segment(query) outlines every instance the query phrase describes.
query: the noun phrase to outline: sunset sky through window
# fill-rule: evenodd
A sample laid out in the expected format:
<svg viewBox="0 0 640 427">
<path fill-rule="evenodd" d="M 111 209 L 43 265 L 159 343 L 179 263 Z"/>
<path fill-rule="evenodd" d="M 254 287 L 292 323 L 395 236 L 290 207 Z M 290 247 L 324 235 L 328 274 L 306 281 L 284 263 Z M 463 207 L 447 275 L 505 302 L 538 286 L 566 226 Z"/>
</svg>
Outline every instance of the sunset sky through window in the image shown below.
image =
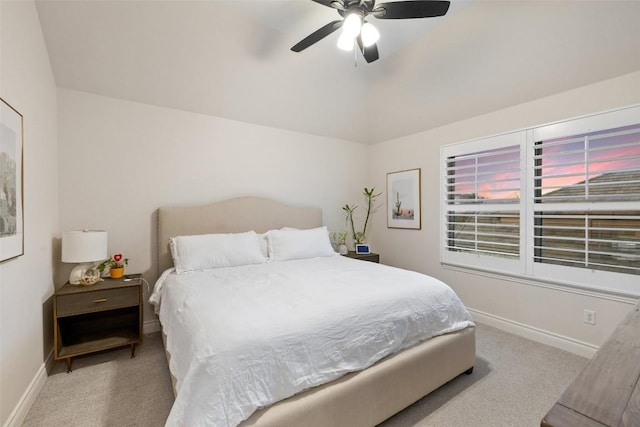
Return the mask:
<svg viewBox="0 0 640 427">
<path fill-rule="evenodd" d="M 543 177 L 540 183 L 542 195 L 564 187 L 580 184 L 604 174 L 615 172 L 640 172 L 640 124 L 620 128 L 540 142 L 535 146 L 539 149 L 537 154 L 541 154 L 539 174 Z M 455 192 L 459 194 L 478 194 L 479 198 L 488 199 L 520 199 L 520 176 L 519 168 L 520 156 L 518 150 L 505 152 L 503 148 L 475 153 L 472 158 L 454 160 L 456 173 Z"/>
</svg>

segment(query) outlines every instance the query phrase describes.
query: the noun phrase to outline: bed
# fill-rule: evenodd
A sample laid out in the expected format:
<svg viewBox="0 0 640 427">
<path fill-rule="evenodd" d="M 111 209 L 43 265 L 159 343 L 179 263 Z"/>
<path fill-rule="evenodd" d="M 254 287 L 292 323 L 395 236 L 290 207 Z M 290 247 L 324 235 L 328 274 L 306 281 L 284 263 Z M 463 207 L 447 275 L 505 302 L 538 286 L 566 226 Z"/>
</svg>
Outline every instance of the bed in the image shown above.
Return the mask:
<svg viewBox="0 0 640 427">
<path fill-rule="evenodd" d="M 334 255 L 304 259 L 287 259 L 202 271 L 197 268 L 182 275 L 174 271 L 182 266 L 182 258 L 174 265 L 169 243 L 172 237 L 173 255 L 177 254 L 178 237 L 232 234 L 236 236 L 269 232 L 270 240 L 262 236 L 277 254 L 283 253 L 278 239 L 300 238 L 322 230 L 322 214 L 319 208 L 288 206 L 265 198 L 241 197 L 203 206 L 163 207 L 158 210 L 158 261 L 161 274 L 160 291 L 154 290 L 153 302 L 161 309 L 160 319 L 176 397 L 167 425 L 212 425 L 271 426 L 375 426 L 462 373 L 471 373 L 475 362 L 475 328 L 464 306 L 452 308 L 460 317 L 424 340 L 413 330 L 423 328 L 412 324 L 396 327 L 382 339 L 394 343 L 391 350 L 379 351 L 364 345 L 347 349 L 353 339 L 349 338 L 332 347 L 332 341 L 319 341 L 324 333 L 319 332 L 309 335 L 302 344 L 289 340 L 292 321 L 285 316 L 310 316 L 301 323 L 315 322 L 320 313 L 329 310 L 332 316 L 347 316 L 349 322 L 339 321 L 326 331 L 329 336 L 345 337 L 346 332 L 338 328 L 347 323 L 358 325 L 348 314 L 352 308 L 347 295 L 344 300 L 333 297 L 346 288 L 337 275 L 349 270 L 350 277 L 364 278 L 369 287 L 354 287 L 349 293 L 363 297 L 352 299 L 366 310 L 355 318 L 367 323 L 372 319 L 403 310 L 385 307 L 377 315 L 366 311 L 387 299 L 387 287 L 375 284 L 375 276 L 386 277 L 388 281 L 400 275 L 406 283 L 416 280 L 438 281 L 425 275 Z M 312 367 L 313 374 L 304 373 L 272 391 L 262 387 L 262 381 L 253 374 L 257 356 L 251 353 L 256 346 L 273 352 L 273 360 L 291 359 L 285 364 L 295 372 Z M 241 311 L 247 306 L 258 307 L 265 287 L 261 277 L 284 277 L 279 298 L 266 303 L 259 315 L 273 320 L 262 322 Z M 248 355 L 232 356 L 230 367 L 218 368 L 226 348 L 214 346 L 223 335 L 235 343 L 240 335 L 256 342 L 248 347 Z M 319 360 L 301 364 L 295 357 L 312 357 L 308 355 L 285 357 L 271 346 L 282 337 L 291 355 L 310 340 L 322 342 Z M 329 284 L 321 290 L 332 301 L 342 301 L 335 307 L 323 310 L 322 294 L 313 296 L 293 283 L 315 283 L 322 280 Z M 211 397 L 220 390 L 234 395 L 247 392 L 257 399 L 254 407 L 246 407 L 243 396 L 233 408 L 216 409 L 228 397 Z M 226 284 L 237 277 L 242 270 L 242 278 L 251 277 L 246 286 L 232 288 L 206 285 L 213 279 Z M 332 367 L 316 376 L 316 371 L 322 371 L 323 361 L 333 354 L 344 366 Z M 457 299 L 452 290 L 448 288 L 436 312 L 448 309 L 449 299 Z M 291 377 L 291 373 L 271 374 L 261 366 L 255 370 L 272 379 Z M 241 314 L 246 321 L 231 321 L 221 317 L 225 311 Z M 243 385 L 245 372 L 252 372 L 251 379 L 258 392 Z M 207 303 L 202 315 L 196 313 L 196 307 L 208 299 L 218 301 L 218 305 Z M 209 318 L 210 326 L 184 327 L 189 323 Z M 310 298 L 316 301 L 300 312 L 293 311 Z M 242 288 L 243 303 L 229 299 Z M 279 332 L 269 339 L 261 339 L 269 328 Z M 350 361 L 351 353 L 356 353 L 364 360 Z M 233 383 L 226 383 L 220 378 L 231 375 Z M 408 295 L 416 289 L 402 285 Z M 236 406 L 243 408 L 240 415 L 234 413 Z M 425 324 L 435 323 L 426 318 L 419 320 Z M 449 313 L 444 313 L 441 318 L 454 317 Z M 285 226 L 297 231 L 282 230 Z M 157 300 L 161 293 L 162 303 Z"/>
</svg>

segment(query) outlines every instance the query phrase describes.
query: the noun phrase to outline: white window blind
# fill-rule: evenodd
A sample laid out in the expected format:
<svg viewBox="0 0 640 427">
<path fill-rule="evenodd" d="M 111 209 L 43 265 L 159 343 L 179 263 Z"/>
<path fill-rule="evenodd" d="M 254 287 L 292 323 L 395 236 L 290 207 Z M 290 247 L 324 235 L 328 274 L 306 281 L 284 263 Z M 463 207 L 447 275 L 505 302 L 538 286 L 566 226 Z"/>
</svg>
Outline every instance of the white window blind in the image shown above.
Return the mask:
<svg viewBox="0 0 640 427">
<path fill-rule="evenodd" d="M 512 145 L 485 151 L 449 156 L 447 160 L 447 204 L 484 204 L 517 203 L 520 198 L 520 145 Z"/>
<path fill-rule="evenodd" d="M 567 212 L 536 212 L 535 223 L 534 262 L 590 269 L 632 274 L 640 274 L 640 211 L 596 211 L 590 212 L 571 211 Z"/>
<path fill-rule="evenodd" d="M 443 263 L 517 275 L 557 283 L 640 296 L 640 169 L 640 106 L 638 106 L 444 147 L 441 151 L 442 178 L 441 211 L 441 259 Z"/>
<path fill-rule="evenodd" d="M 534 142 L 535 199 L 537 203 L 572 202 L 596 202 L 640 200 L 640 125 L 634 125 L 562 138 Z"/>
<path fill-rule="evenodd" d="M 449 210 L 447 217 L 448 237 L 445 247 L 448 251 L 455 251 L 490 255 L 508 258 L 519 258 L 519 211 L 498 211 L 457 213 Z"/>
<path fill-rule="evenodd" d="M 534 148 L 534 259 L 536 263 L 560 265 L 589 269 L 640 275 L 640 125 L 633 125 L 535 142 Z"/>
<path fill-rule="evenodd" d="M 484 144 L 462 145 L 446 150 L 444 173 L 446 177 L 444 192 L 444 226 L 446 231 L 443 255 L 449 262 L 461 264 L 468 262 L 468 257 L 487 256 L 492 258 L 498 263 L 518 262 L 520 255 L 520 237 L 521 231 L 520 216 L 520 192 L 522 180 L 521 133 L 504 136 Z"/>
</svg>

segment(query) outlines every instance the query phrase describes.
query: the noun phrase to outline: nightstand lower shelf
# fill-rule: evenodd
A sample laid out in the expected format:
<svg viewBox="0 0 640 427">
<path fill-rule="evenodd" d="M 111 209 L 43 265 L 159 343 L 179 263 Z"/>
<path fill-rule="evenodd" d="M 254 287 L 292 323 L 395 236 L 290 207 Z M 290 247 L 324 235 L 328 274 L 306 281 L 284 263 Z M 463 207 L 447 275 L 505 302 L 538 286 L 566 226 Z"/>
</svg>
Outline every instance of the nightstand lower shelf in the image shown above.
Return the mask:
<svg viewBox="0 0 640 427">
<path fill-rule="evenodd" d="M 59 351 L 58 357 L 61 358 L 73 357 L 98 351 L 135 344 L 139 342 L 137 330 L 125 329 L 108 331 L 107 334 L 103 334 L 85 335 L 77 338 L 68 344 L 64 344 Z M 132 358 L 134 355 L 132 350 Z"/>
<path fill-rule="evenodd" d="M 131 346 L 131 358 L 135 357 L 135 345 L 140 342 L 140 332 L 137 320 L 139 315 L 137 306 L 108 311 L 109 318 L 105 319 L 103 312 L 94 313 L 58 318 L 59 336 L 64 338 L 58 351 L 57 359 L 66 359 L 68 371 L 71 371 L 71 358 L 99 351 L 127 346 Z"/>
</svg>

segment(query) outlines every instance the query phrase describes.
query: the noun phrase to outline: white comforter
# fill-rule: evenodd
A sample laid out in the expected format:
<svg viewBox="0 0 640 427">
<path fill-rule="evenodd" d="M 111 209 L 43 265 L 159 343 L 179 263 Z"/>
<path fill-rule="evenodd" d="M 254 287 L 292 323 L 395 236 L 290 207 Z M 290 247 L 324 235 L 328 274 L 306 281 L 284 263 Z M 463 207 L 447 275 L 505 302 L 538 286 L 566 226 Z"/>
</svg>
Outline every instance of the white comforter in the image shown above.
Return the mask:
<svg viewBox="0 0 640 427">
<path fill-rule="evenodd" d="M 177 380 L 177 395 L 166 426 L 236 426 L 258 409 L 314 386 L 329 382 L 349 372 L 361 370 L 389 355 L 434 336 L 462 329 L 473 324 L 471 317 L 452 289 L 432 277 L 383 265 L 338 256 L 288 261 L 272 261 L 264 264 L 216 269 L 181 275 L 168 271 L 160 278 L 150 299 L 155 304 L 167 338 L 167 349 L 171 355 L 170 368 Z"/>
</svg>

